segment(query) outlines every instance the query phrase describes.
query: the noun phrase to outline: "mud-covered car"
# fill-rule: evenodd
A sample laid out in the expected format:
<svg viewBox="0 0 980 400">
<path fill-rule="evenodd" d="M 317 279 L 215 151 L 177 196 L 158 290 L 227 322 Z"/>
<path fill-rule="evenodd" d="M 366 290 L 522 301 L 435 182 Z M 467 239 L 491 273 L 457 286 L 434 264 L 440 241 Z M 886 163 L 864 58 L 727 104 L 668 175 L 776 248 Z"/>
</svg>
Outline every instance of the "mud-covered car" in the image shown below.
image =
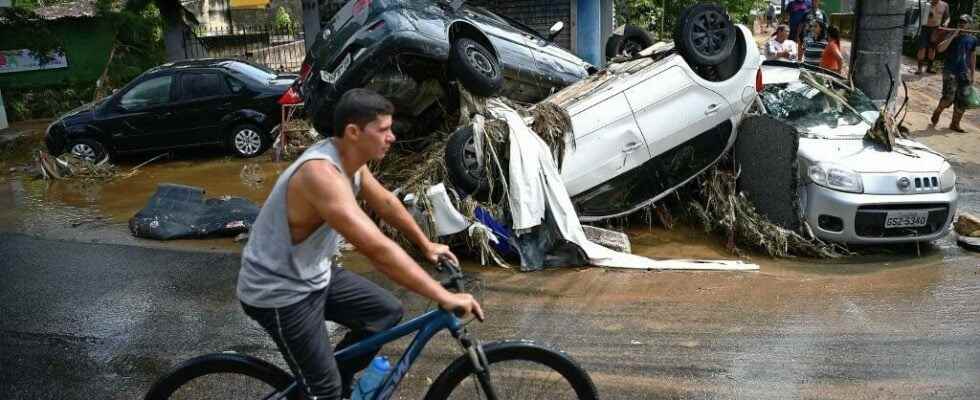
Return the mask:
<svg viewBox="0 0 980 400">
<path fill-rule="evenodd" d="M 563 28 L 562 22 L 555 23 L 549 36 L 545 36 L 511 18 L 496 14 L 483 8 L 441 0 L 352 0 L 340 9 L 317 37 L 302 67 L 300 84 L 296 88 L 316 129 L 324 134 L 331 131 L 332 105 L 348 88 L 363 87 L 374 89 L 392 101 L 396 107 L 396 133 L 403 137 L 406 132 L 425 134 L 444 119 L 445 111 L 456 103 L 450 81 L 458 81 L 469 91 L 483 96 L 500 95 L 521 102 L 535 102 L 558 90 L 587 76 L 591 66 L 551 41 Z"/>
<path fill-rule="evenodd" d="M 82 159 L 101 160 L 107 155 L 209 145 L 225 146 L 232 154 L 242 157 L 255 157 L 271 146 L 274 127 L 279 123 L 280 108 L 276 101 L 290 86 L 297 75 L 279 74 L 254 64 L 232 59 L 204 59 L 174 62 L 155 67 L 143 73 L 111 96 L 75 109 L 61 116 L 48 127 L 45 140 L 49 152 L 55 155 L 68 152 Z"/>
<path fill-rule="evenodd" d="M 837 242 L 863 244 L 935 240 L 947 233 L 956 210 L 957 192 L 955 187 L 956 175 L 944 156 L 915 141 L 897 138 L 898 150 L 890 151 L 864 137 L 879 116 L 879 111 L 860 90 L 850 88 L 845 78 L 818 67 L 783 61 L 765 61 L 762 70 L 764 89 L 760 96 L 764 113 L 793 127 L 799 136 L 797 155 L 800 179 L 798 185 L 798 212 L 801 219 L 805 220 L 817 237 Z M 829 89 L 841 95 L 846 104 L 822 89 Z"/>
<path fill-rule="evenodd" d="M 591 221 L 625 215 L 650 205 L 692 179 L 720 159 L 733 146 L 739 121 L 755 100 L 760 85 L 759 72 L 761 58 L 750 31 L 746 27 L 733 25 L 724 10 L 714 4 L 700 4 L 688 8 L 681 14 L 673 45 L 662 43 L 646 49 L 654 53 L 611 65 L 587 79 L 568 87 L 546 99 L 568 112 L 573 130 L 566 133 L 561 177 L 581 221 Z M 474 141 L 472 127 L 464 127 L 453 133 L 446 147 L 446 167 L 452 182 L 460 192 L 479 195 L 488 189 Z"/>
</svg>

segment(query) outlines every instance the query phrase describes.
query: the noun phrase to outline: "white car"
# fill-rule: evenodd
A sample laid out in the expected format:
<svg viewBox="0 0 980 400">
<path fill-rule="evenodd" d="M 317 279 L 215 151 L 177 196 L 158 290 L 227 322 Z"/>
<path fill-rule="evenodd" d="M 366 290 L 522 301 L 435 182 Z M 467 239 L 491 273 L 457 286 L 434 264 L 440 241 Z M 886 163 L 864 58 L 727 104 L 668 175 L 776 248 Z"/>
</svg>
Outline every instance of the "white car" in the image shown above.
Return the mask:
<svg viewBox="0 0 980 400">
<path fill-rule="evenodd" d="M 764 89 L 759 98 L 765 113 L 792 126 L 800 135 L 798 152 L 801 180 L 799 189 L 800 211 L 817 237 L 835 242 L 864 244 L 935 240 L 947 233 L 956 210 L 957 192 L 955 187 L 956 175 L 944 156 L 915 141 L 898 139 L 903 151 L 887 151 L 862 138 L 879 115 L 878 110 L 862 92 L 847 88 L 844 78 L 817 67 L 782 61 L 766 61 L 761 69 Z M 812 84 L 806 74 L 812 74 L 844 94 L 851 108 L 839 104 Z"/>
<path fill-rule="evenodd" d="M 697 55 L 697 44 L 679 43 L 675 34 L 676 50 L 661 43 L 659 48 L 668 52 L 664 58 L 644 57 L 612 65 L 608 69 L 564 89 L 545 100 L 553 102 L 568 112 L 573 130 L 567 134 L 561 176 L 581 221 L 591 221 L 620 216 L 636 211 L 662 198 L 712 165 L 732 147 L 736 137 L 736 129 L 742 117 L 754 102 L 762 82 L 758 80 L 761 58 L 750 31 L 744 26 L 729 25 L 731 34 L 735 39 L 720 63 Z M 456 132 L 447 145 L 446 160 L 451 182 L 464 193 L 479 192 L 482 178 L 472 140 L 472 129 L 462 128 Z M 697 5 L 682 15 L 695 20 L 702 17 L 707 23 L 729 22 L 721 9 L 712 5 Z"/>
</svg>

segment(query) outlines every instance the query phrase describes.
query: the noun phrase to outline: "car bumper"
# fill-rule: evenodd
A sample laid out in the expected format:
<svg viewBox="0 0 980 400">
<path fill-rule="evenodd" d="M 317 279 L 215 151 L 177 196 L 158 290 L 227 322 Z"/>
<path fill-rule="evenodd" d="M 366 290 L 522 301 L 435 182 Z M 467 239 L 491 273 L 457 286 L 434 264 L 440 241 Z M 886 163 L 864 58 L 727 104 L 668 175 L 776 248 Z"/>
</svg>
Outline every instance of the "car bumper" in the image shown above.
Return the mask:
<svg viewBox="0 0 980 400">
<path fill-rule="evenodd" d="M 833 190 L 811 183 L 806 186 L 806 198 L 801 200 L 805 205 L 806 219 L 816 236 L 822 239 L 836 242 L 856 244 L 875 244 L 917 241 L 932 241 L 947 234 L 956 211 L 957 193 L 955 189 L 950 192 L 906 195 L 879 195 L 850 193 Z M 928 211 L 927 226 L 912 228 L 884 228 L 884 221 L 886 213 L 894 210 L 909 211 L 913 210 Z"/>
</svg>

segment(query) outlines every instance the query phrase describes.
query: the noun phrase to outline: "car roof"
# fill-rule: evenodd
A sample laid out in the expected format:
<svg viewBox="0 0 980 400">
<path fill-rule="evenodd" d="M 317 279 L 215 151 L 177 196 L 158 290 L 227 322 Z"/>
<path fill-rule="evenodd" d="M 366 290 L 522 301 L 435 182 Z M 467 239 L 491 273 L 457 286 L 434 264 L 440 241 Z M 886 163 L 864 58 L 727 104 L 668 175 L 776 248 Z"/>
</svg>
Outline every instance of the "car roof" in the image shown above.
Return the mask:
<svg viewBox="0 0 980 400">
<path fill-rule="evenodd" d="M 197 68 L 225 68 L 225 64 L 229 62 L 238 62 L 247 63 L 241 60 L 230 58 L 202 58 L 200 59 L 192 59 L 169 62 L 153 68 L 147 71 L 147 73 L 155 73 L 170 70 L 177 70 Z"/>
<path fill-rule="evenodd" d="M 800 70 L 807 70 L 814 73 L 827 75 L 833 78 L 846 82 L 847 78 L 830 70 L 817 66 L 809 64 L 783 60 L 765 60 L 762 64 L 763 85 L 789 82 L 799 80 Z"/>
</svg>

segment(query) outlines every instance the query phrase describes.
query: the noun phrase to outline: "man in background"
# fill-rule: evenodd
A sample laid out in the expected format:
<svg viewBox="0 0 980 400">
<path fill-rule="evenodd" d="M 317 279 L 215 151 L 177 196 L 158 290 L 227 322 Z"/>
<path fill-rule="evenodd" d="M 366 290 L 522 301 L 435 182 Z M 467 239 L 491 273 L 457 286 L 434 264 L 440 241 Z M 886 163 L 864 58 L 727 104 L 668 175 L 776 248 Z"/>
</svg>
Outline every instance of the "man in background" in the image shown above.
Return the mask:
<svg viewBox="0 0 980 400">
<path fill-rule="evenodd" d="M 970 15 L 964 14 L 957 20 L 957 27 L 947 39 L 938 44 L 938 52 L 947 52 L 943 70 L 943 82 L 942 97 L 931 118 L 931 127 L 935 127 L 939 122 L 942 112 L 952 104 L 955 108 L 949 128 L 957 132 L 965 132 L 960 124 L 966 109 L 968 96 L 973 82 L 976 65 L 976 56 L 975 52 L 978 40 L 973 34 L 963 32 L 959 30 L 969 28 L 974 20 Z"/>
<path fill-rule="evenodd" d="M 919 49 L 917 53 L 918 67 L 916 72 L 917 76 L 923 73 L 923 66 L 927 66 L 927 73 L 936 73 L 933 69 L 933 63 L 935 59 L 937 47 L 937 31 L 939 27 L 946 26 L 949 20 L 949 6 L 944 0 L 933 0 L 930 5 L 929 14 L 927 19 L 920 29 L 918 44 Z M 928 64 L 925 60 L 928 55 Z"/>
</svg>

